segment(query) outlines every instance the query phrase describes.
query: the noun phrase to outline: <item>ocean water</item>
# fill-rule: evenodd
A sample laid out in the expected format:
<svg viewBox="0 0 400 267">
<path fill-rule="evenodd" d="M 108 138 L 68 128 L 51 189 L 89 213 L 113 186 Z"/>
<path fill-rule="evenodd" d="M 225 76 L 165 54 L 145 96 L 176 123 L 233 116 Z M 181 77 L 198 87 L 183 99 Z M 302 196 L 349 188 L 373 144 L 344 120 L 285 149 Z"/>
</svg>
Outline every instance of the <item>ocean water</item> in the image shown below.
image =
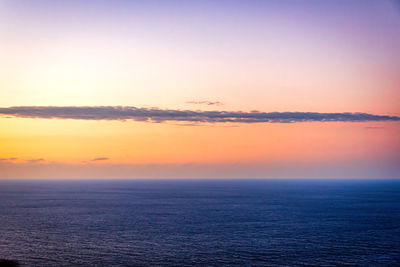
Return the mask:
<svg viewBox="0 0 400 267">
<path fill-rule="evenodd" d="M 0 181 L 0 258 L 14 259 L 27 266 L 345 266 L 400 266 L 400 180 L 390 180 L 141 180 L 87 181 Z"/>
</svg>

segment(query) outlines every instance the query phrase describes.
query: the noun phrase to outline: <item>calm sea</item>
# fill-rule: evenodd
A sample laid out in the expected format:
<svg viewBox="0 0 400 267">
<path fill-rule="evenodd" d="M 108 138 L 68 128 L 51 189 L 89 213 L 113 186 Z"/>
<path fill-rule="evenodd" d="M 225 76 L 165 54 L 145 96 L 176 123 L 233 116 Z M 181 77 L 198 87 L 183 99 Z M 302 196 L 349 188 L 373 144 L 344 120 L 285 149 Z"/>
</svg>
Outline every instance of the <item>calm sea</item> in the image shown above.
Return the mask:
<svg viewBox="0 0 400 267">
<path fill-rule="evenodd" d="M 229 266 L 394 266 L 400 266 L 400 180 L 390 180 L 128 180 L 104 181 L 0 181 L 0 258 L 14 259 L 27 266 Z"/>
</svg>

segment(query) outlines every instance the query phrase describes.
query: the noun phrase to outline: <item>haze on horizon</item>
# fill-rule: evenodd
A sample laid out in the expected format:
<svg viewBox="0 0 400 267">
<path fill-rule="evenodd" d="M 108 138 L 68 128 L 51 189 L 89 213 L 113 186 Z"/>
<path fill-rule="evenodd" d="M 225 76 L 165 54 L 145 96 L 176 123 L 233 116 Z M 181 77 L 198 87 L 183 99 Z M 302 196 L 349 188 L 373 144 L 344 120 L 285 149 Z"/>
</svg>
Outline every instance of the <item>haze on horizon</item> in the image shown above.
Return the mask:
<svg viewBox="0 0 400 267">
<path fill-rule="evenodd" d="M 0 8 L 0 178 L 400 178 L 400 5 L 395 1 L 368 0 L 344 1 L 128 1 L 124 0 L 108 1 L 22 1 L 2 0 Z"/>
</svg>

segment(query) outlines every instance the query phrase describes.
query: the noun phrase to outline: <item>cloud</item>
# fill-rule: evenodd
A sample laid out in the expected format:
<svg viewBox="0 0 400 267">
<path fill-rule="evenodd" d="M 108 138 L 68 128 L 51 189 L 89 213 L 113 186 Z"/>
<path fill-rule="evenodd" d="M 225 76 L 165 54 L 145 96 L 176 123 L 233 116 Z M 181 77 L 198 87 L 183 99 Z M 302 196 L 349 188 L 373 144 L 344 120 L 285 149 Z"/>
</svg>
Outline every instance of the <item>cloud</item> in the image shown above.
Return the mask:
<svg viewBox="0 0 400 267">
<path fill-rule="evenodd" d="M 99 157 L 97 158 L 92 159 L 89 161 L 102 161 L 109 160 L 109 158 L 107 157 Z"/>
<path fill-rule="evenodd" d="M 110 159 L 111 158 L 105 157 L 99 157 L 95 158 L 88 160 L 81 161 L 81 163 L 87 164 L 90 163 L 100 161 L 106 161 Z"/>
<path fill-rule="evenodd" d="M 38 158 L 36 159 L 32 159 L 26 161 L 29 163 L 34 163 L 43 162 L 44 160 L 44 158 Z"/>
<path fill-rule="evenodd" d="M 237 111 L 205 111 L 179 110 L 152 108 L 140 108 L 128 106 L 18 106 L 16 107 L 0 108 L 0 115 L 7 117 L 31 118 L 54 119 L 99 120 L 129 120 L 160 123 L 165 122 L 204 123 L 222 123 L 226 122 L 235 123 L 288 123 L 317 121 L 322 122 L 338 121 L 343 122 L 393 121 L 400 121 L 400 117 L 396 116 L 382 115 L 377 115 L 366 113 L 329 113 L 307 112 L 267 112 L 253 111 L 249 112 Z"/>
<path fill-rule="evenodd" d="M 0 161 L 14 161 L 18 159 L 19 158 L 13 157 L 9 157 L 11 158 L 0 158 Z"/>
<path fill-rule="evenodd" d="M 386 129 L 384 128 L 386 127 L 375 126 L 371 126 L 369 127 L 365 127 L 365 129 L 372 130 Z"/>
<path fill-rule="evenodd" d="M 187 101 L 184 103 L 190 104 L 205 105 L 215 105 L 220 106 L 225 104 L 219 101 Z"/>
</svg>

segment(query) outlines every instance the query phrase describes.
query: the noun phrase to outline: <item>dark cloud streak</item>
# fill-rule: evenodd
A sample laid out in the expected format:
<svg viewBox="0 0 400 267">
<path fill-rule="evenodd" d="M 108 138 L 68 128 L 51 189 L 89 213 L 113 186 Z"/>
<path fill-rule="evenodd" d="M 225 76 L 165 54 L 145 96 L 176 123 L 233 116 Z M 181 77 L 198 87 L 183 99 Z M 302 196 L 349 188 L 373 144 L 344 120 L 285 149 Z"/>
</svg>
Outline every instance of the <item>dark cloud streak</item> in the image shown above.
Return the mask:
<svg viewBox="0 0 400 267">
<path fill-rule="evenodd" d="M 45 159 L 43 158 L 38 158 L 36 159 L 31 159 L 26 161 L 26 162 L 31 163 L 37 163 L 45 161 Z"/>
<path fill-rule="evenodd" d="M 109 158 L 107 157 L 99 157 L 97 158 L 92 159 L 89 161 L 102 161 L 109 160 Z"/>
<path fill-rule="evenodd" d="M 186 101 L 185 103 L 189 104 L 204 105 L 214 105 L 218 106 L 225 105 L 222 102 L 218 101 Z"/>
<path fill-rule="evenodd" d="M 235 111 L 204 111 L 182 110 L 176 110 L 152 108 L 139 108 L 127 106 L 33 106 L 18 106 L 16 107 L 0 108 L 0 115 L 7 117 L 31 118 L 54 119 L 99 120 L 129 120 L 160 123 L 165 122 L 206 123 L 222 123 L 226 122 L 235 123 L 287 123 L 316 121 L 323 122 L 335 121 L 348 122 L 389 121 L 400 121 L 400 117 L 396 116 L 382 115 L 377 115 L 366 113 L 329 113 L 307 112 L 263 112 L 255 111 L 249 112 Z"/>
<path fill-rule="evenodd" d="M 0 161 L 14 161 L 18 159 L 19 158 L 13 157 L 9 157 L 11 158 L 0 158 Z"/>
</svg>

